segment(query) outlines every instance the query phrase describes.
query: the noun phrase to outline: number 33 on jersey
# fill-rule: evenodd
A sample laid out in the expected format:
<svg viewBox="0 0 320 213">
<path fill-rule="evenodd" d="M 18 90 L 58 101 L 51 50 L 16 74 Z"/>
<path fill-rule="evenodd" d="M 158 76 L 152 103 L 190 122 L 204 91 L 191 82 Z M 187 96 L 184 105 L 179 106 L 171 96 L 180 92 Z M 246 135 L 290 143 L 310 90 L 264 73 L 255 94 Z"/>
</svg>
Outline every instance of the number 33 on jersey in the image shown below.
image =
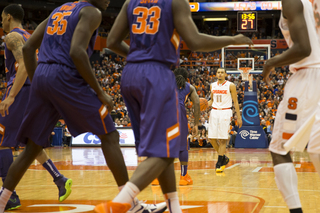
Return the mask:
<svg viewBox="0 0 320 213">
<path fill-rule="evenodd" d="M 130 31 L 130 51 L 127 58 L 127 62 L 136 62 L 155 61 L 166 64 L 169 66 L 177 64 L 180 52 L 180 37 L 177 33 L 174 26 L 172 11 L 172 0 L 131 0 L 127 9 L 127 14 Z"/>
</svg>

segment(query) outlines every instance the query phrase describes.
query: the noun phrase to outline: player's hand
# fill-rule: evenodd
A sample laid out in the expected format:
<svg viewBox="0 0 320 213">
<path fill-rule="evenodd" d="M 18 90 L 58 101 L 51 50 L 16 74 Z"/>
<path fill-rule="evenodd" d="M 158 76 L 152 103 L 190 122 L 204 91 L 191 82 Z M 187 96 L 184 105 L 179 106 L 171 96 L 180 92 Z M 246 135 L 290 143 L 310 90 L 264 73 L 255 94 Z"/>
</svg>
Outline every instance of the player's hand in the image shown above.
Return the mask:
<svg viewBox="0 0 320 213">
<path fill-rule="evenodd" d="M 267 84 L 270 89 L 273 89 L 273 87 L 270 81 L 269 74 L 270 76 L 271 71 L 274 71 L 274 67 L 269 65 L 268 62 L 269 61 L 267 61 L 264 66 L 263 68 L 263 72 L 262 74 L 264 82 Z"/>
<path fill-rule="evenodd" d="M 6 117 L 4 116 L 9 115 L 9 110 L 8 110 L 9 108 L 13 103 L 15 99 L 14 97 L 8 96 L 5 100 L 0 103 L 0 113 L 2 117 Z"/>
<path fill-rule="evenodd" d="M 198 134 L 198 126 L 194 126 L 192 130 L 192 134 L 193 136 L 197 136 Z"/>
<path fill-rule="evenodd" d="M 103 103 L 102 104 L 106 106 L 108 110 L 109 114 L 111 112 L 114 106 L 113 105 L 113 101 L 112 97 L 108 95 L 103 91 L 100 95 L 98 95 L 99 100 Z"/>
<path fill-rule="evenodd" d="M 238 127 L 241 128 L 242 126 L 242 118 L 240 117 L 238 117 L 237 120 Z"/>
<path fill-rule="evenodd" d="M 248 45 L 252 46 L 254 45 L 253 41 L 249 38 L 241 34 L 234 36 L 235 44 L 236 45 Z"/>
</svg>

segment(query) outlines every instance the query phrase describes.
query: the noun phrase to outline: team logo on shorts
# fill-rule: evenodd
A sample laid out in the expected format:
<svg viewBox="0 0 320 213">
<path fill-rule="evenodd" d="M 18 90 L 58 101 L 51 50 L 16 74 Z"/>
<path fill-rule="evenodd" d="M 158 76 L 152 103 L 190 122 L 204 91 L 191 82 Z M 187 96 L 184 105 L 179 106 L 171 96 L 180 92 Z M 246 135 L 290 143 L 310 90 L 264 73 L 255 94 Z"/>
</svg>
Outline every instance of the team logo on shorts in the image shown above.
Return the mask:
<svg viewBox="0 0 320 213">
<path fill-rule="evenodd" d="M 86 133 L 86 134 L 83 139 L 83 141 L 87 144 L 92 144 L 90 143 L 96 144 L 100 144 L 101 142 L 99 138 L 95 135 L 94 135 L 91 133 Z"/>
<path fill-rule="evenodd" d="M 241 138 L 246 139 L 247 135 L 248 137 L 250 133 L 246 130 L 243 130 L 239 132 L 239 133 L 241 137 Z"/>
</svg>

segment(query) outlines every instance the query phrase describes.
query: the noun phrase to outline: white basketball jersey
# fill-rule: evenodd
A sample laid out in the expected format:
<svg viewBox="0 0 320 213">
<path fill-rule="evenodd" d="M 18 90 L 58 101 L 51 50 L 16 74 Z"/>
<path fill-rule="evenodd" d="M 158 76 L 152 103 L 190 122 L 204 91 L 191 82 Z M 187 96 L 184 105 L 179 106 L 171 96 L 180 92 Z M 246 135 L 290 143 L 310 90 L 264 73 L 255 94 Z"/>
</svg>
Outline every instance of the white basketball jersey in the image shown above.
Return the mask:
<svg viewBox="0 0 320 213">
<path fill-rule="evenodd" d="M 301 0 L 304 10 L 304 15 L 307 26 L 309 38 L 311 46 L 311 54 L 306 58 L 294 64 L 290 64 L 290 71 L 295 72 L 295 70 L 299 69 L 300 68 L 320 68 L 320 38 L 318 33 L 317 35 L 316 22 L 314 16 L 313 6 L 311 2 L 308 0 Z M 290 49 L 293 45 L 293 42 L 292 42 L 290 34 L 288 25 L 288 21 L 283 17 L 283 14 L 281 14 L 280 23 L 279 21 L 279 26 L 286 41 Z"/>
<path fill-rule="evenodd" d="M 231 108 L 232 106 L 232 97 L 230 91 L 230 86 L 231 82 L 230 81 L 226 81 L 222 84 L 219 84 L 218 81 L 213 83 L 212 84 L 211 88 L 211 92 L 213 95 L 213 100 L 212 107 L 217 108 Z"/>
</svg>

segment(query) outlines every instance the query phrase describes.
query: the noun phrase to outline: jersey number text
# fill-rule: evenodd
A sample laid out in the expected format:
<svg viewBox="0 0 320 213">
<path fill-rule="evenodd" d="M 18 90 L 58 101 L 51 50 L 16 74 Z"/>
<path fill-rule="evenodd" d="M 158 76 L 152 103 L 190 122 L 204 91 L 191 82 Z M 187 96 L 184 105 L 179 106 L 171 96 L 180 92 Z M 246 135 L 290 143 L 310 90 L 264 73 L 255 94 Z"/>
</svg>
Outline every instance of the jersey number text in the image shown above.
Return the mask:
<svg viewBox="0 0 320 213">
<path fill-rule="evenodd" d="M 67 16 L 69 16 L 73 13 L 70 11 L 68 12 L 56 12 L 56 13 L 52 15 L 53 23 L 52 21 L 52 26 L 48 26 L 47 30 L 47 34 L 51 35 L 55 35 L 53 34 L 57 33 L 57 35 L 63 35 L 66 31 L 68 22 L 64 18 Z"/>
<path fill-rule="evenodd" d="M 137 34 L 142 34 L 144 33 L 153 35 L 157 33 L 159 29 L 160 22 L 159 20 L 161 16 L 161 10 L 158 6 L 154 6 L 150 8 L 144 7 L 136 7 L 133 11 L 133 15 L 137 15 L 137 23 L 139 24 L 132 24 L 132 33 Z M 146 21 L 149 19 L 149 22 Z"/>
</svg>

